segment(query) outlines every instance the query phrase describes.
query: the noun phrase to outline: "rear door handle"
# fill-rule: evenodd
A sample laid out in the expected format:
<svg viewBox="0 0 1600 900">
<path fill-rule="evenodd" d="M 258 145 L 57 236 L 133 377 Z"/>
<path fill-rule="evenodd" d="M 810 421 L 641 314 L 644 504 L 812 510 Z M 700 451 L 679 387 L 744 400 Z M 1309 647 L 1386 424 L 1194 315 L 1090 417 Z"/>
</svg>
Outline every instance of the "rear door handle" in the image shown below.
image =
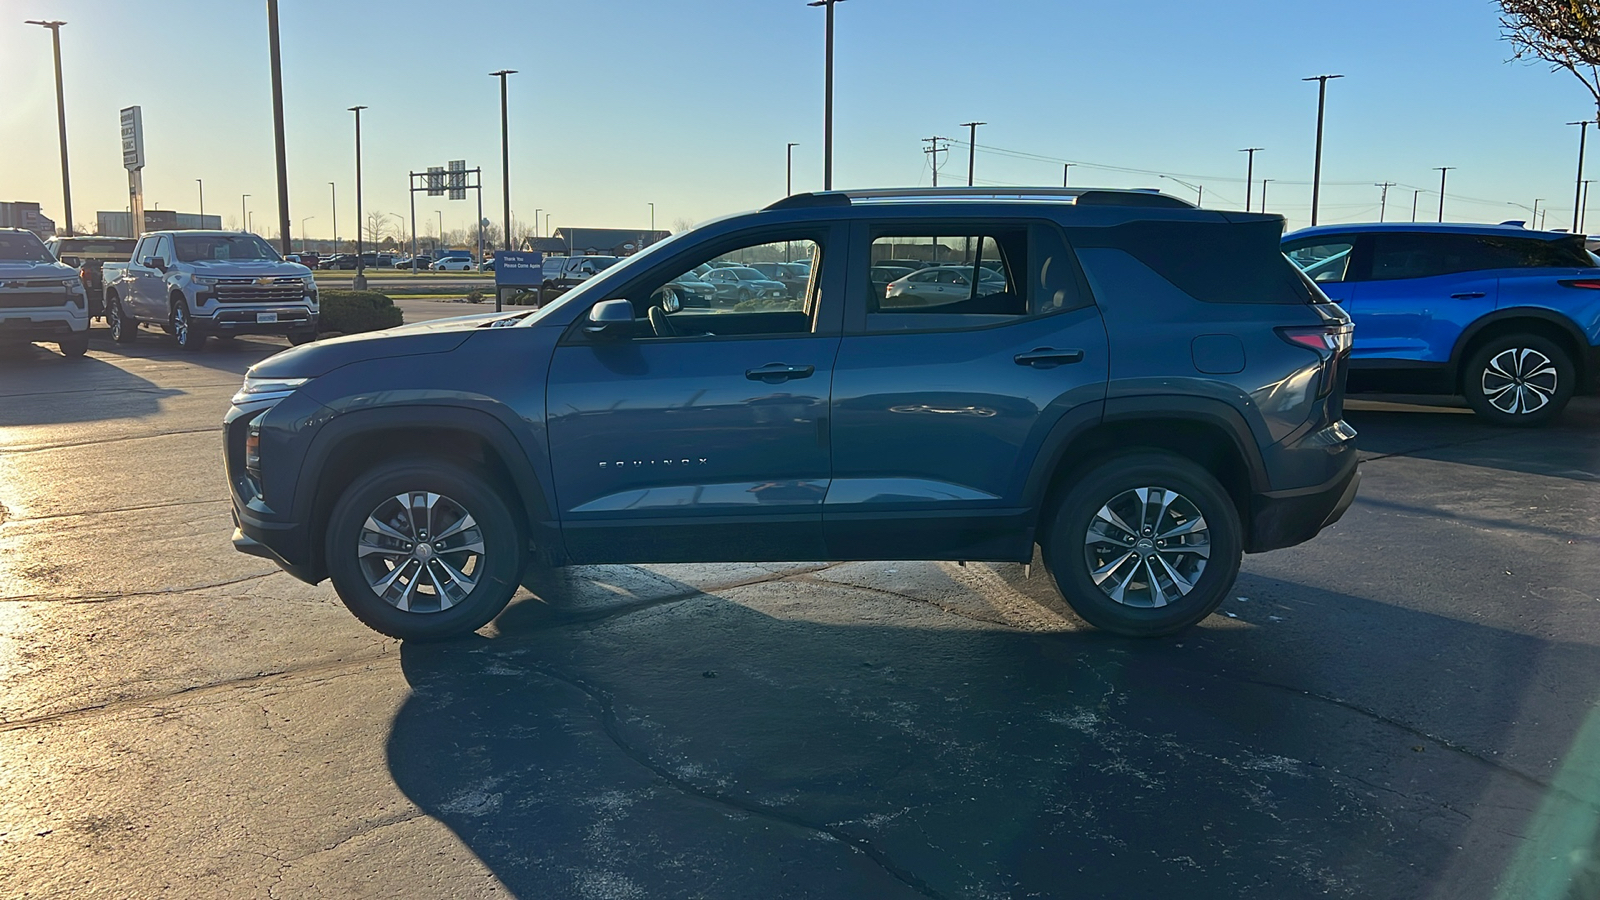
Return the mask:
<svg viewBox="0 0 1600 900">
<path fill-rule="evenodd" d="M 1486 296 L 1485 292 L 1477 291 L 1456 293 L 1451 295 L 1452 299 L 1478 299 Z"/>
<path fill-rule="evenodd" d="M 748 379 L 773 384 L 781 383 L 791 379 L 809 378 L 815 371 L 814 365 L 796 366 L 779 363 L 771 363 L 760 367 L 747 370 L 745 374 Z"/>
<path fill-rule="evenodd" d="M 1035 368 L 1052 368 L 1060 365 L 1081 362 L 1084 358 L 1084 351 L 1075 349 L 1061 350 L 1050 348 L 1035 348 L 1034 350 L 1014 355 L 1014 362 L 1019 365 L 1031 366 Z"/>
</svg>

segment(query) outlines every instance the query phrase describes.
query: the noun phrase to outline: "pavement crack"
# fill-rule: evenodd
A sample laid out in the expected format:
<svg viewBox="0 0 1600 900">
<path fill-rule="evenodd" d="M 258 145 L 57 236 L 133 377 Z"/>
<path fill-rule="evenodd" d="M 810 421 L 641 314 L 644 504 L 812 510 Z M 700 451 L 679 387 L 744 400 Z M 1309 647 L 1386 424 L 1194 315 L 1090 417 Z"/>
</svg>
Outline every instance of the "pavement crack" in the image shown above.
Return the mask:
<svg viewBox="0 0 1600 900">
<path fill-rule="evenodd" d="M 46 594 L 34 594 L 11 596 L 0 596 L 0 603 L 27 602 L 75 603 L 105 603 L 133 597 L 176 595 L 235 585 L 276 575 L 282 574 L 282 570 L 275 569 L 270 571 L 257 573 L 217 582 L 179 588 L 175 587 L 137 591 L 127 591 L 111 594 L 58 596 Z"/>
<path fill-rule="evenodd" d="M 626 738 L 616 715 L 614 702 L 607 692 L 577 676 L 543 666 L 533 666 L 532 670 L 580 691 L 598 708 L 598 718 L 605 734 L 623 754 L 679 792 L 749 815 L 824 835 L 859 852 L 897 880 L 926 897 L 942 900 L 946 896 L 912 872 L 900 866 L 872 842 L 849 833 L 836 824 L 810 821 L 798 815 L 769 807 L 753 801 L 720 793 L 687 780 L 656 761 Z"/>
<path fill-rule="evenodd" d="M 164 437 L 194 434 L 215 433 L 221 432 L 218 425 L 204 428 L 176 430 L 124 436 L 45 444 L 11 446 L 4 449 L 5 453 L 34 453 L 44 451 L 110 444 Z"/>
<path fill-rule="evenodd" d="M 838 580 L 811 577 L 816 573 L 802 573 L 796 579 L 834 586 L 865 591 L 903 600 L 922 605 L 932 606 L 948 614 L 975 622 L 1003 627 L 1009 629 L 1017 629 L 1014 624 L 1001 619 L 984 617 L 933 600 L 883 588 Z"/>
<path fill-rule="evenodd" d="M 1409 457 L 1415 454 L 1431 451 L 1446 449 L 1490 441 L 1506 437 L 1506 435 L 1494 434 L 1480 437 L 1429 445 L 1367 456 L 1361 456 L 1361 464 L 1397 457 Z"/>
<path fill-rule="evenodd" d="M 179 501 L 117 508 L 58 513 L 7 519 L 7 524 L 16 524 L 30 522 L 39 522 L 74 518 L 107 515 L 129 512 L 145 511 L 211 504 L 224 504 L 232 502 L 226 498 L 214 499 Z"/>
</svg>

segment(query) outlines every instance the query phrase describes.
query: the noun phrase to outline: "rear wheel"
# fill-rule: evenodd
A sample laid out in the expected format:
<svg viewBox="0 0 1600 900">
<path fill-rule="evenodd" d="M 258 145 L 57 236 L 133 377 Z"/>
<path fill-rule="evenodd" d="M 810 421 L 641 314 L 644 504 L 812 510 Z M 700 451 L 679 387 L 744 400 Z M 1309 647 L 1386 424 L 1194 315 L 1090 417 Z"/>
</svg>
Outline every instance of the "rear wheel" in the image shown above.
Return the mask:
<svg viewBox="0 0 1600 900">
<path fill-rule="evenodd" d="M 1514 427 L 1535 427 L 1547 424 L 1559 415 L 1573 395 L 1577 370 L 1569 354 L 1558 344 L 1541 336 L 1530 334 L 1510 334 L 1493 338 L 1478 349 L 1468 360 L 1462 375 L 1464 395 L 1473 410 L 1492 424 Z"/>
<path fill-rule="evenodd" d="M 108 293 L 106 300 L 106 316 L 114 342 L 124 344 L 133 342 L 137 335 L 137 325 L 128 315 L 125 308 L 120 299 L 115 293 Z"/>
<path fill-rule="evenodd" d="M 1216 609 L 1236 580 L 1242 551 L 1242 532 L 1238 512 L 1228 494 L 1210 473 L 1190 461 L 1166 452 L 1144 451 L 1104 462 L 1084 475 L 1063 497 L 1044 542 L 1044 558 L 1065 600 L 1084 620 L 1101 629 L 1133 638 L 1171 634 L 1199 622 Z"/>
<path fill-rule="evenodd" d="M 325 547 L 330 577 L 342 601 L 366 625 L 389 636 L 413 640 L 438 640 L 471 633 L 497 616 L 515 593 L 523 569 L 524 541 L 516 518 L 495 487 L 473 472 L 433 458 L 412 458 L 383 464 L 357 479 L 336 503 L 328 524 Z"/>
</svg>

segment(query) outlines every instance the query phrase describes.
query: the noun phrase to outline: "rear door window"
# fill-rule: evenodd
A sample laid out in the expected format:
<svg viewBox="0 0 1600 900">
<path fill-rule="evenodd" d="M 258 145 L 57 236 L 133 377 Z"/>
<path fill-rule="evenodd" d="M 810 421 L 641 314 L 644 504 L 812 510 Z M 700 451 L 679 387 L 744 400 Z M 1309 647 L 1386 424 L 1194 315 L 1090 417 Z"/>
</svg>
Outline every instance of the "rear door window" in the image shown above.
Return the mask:
<svg viewBox="0 0 1600 900">
<path fill-rule="evenodd" d="M 1346 281 L 1350 274 L 1350 264 L 1354 251 L 1354 241 L 1345 239 L 1325 239 L 1311 244 L 1302 244 L 1287 250 L 1286 255 L 1309 278 L 1318 284 L 1339 283 Z"/>
<path fill-rule="evenodd" d="M 1595 263 L 1582 245 L 1582 238 L 1552 241 L 1514 235 L 1413 233 L 1375 233 L 1373 239 L 1371 279 L 1376 280 L 1422 278 L 1467 272 L 1502 269 L 1591 267 Z"/>
</svg>

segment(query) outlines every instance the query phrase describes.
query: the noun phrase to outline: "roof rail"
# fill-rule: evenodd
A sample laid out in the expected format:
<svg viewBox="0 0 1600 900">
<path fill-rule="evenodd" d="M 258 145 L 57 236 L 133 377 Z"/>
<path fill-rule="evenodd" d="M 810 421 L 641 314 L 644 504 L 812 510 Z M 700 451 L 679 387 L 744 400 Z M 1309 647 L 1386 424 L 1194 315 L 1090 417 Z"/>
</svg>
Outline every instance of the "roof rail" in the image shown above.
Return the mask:
<svg viewBox="0 0 1600 900">
<path fill-rule="evenodd" d="M 767 210 L 812 207 L 834 207 L 865 203 L 995 200 L 1070 203 L 1080 205 L 1095 205 L 1182 208 L 1195 208 L 1193 204 L 1178 198 L 1163 194 L 1156 189 L 1061 188 L 1055 187 L 983 187 L 869 189 L 795 194 L 767 206 Z"/>
</svg>

